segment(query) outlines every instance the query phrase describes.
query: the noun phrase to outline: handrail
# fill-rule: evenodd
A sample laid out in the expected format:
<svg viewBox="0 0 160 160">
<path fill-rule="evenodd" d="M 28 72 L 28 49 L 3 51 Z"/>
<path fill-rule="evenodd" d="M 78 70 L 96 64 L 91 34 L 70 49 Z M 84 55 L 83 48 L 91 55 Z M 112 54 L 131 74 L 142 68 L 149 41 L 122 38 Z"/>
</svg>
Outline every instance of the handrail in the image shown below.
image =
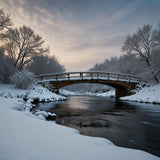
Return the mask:
<svg viewBox="0 0 160 160">
<path fill-rule="evenodd" d="M 55 81 L 61 80 L 64 79 L 70 80 L 74 78 L 80 78 L 81 80 L 85 78 L 89 78 L 93 79 L 97 78 L 98 79 L 106 78 L 106 79 L 110 80 L 114 78 L 114 80 L 122 81 L 123 80 L 130 82 L 131 81 L 141 81 L 145 82 L 146 81 L 142 78 L 137 76 L 125 74 L 110 72 L 94 71 L 89 71 L 85 72 L 63 72 L 59 73 L 45 74 L 39 75 L 35 77 L 38 79 L 40 78 L 41 81 L 45 80 L 54 79 L 55 79 Z"/>
<path fill-rule="evenodd" d="M 128 74 L 124 74 L 120 73 L 110 72 L 96 71 L 86 71 L 82 72 L 84 71 L 81 71 L 77 72 L 63 72 L 53 73 L 49 74 L 51 73 L 47 74 L 42 74 L 35 77 L 46 76 L 48 76 L 57 75 L 55 74 L 59 75 L 68 74 L 72 74 L 85 73 L 100 73 L 105 74 L 110 73 L 108 74 L 113 74 L 117 75 L 117 74 L 125 76 L 130 76 L 140 78 L 139 76 L 136 76 Z"/>
</svg>

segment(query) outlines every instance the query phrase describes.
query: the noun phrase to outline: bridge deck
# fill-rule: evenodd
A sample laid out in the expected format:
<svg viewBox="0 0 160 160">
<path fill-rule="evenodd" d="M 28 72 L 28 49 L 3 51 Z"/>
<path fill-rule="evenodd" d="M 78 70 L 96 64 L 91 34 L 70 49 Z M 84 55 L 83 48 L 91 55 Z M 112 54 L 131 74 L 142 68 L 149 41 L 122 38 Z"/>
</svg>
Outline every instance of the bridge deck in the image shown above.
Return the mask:
<svg viewBox="0 0 160 160">
<path fill-rule="evenodd" d="M 63 73 L 46 74 L 45 74 L 37 76 L 36 78 L 37 78 L 38 83 L 46 82 L 50 82 L 50 81 L 54 82 L 59 81 L 70 81 L 70 80 L 74 81 L 81 80 L 92 80 L 99 79 L 104 80 L 117 81 L 137 83 L 145 80 L 140 77 L 131 75 L 117 73 L 105 72 L 65 72 Z"/>
<path fill-rule="evenodd" d="M 132 90 L 136 88 L 137 84 L 141 82 L 145 82 L 145 80 L 140 77 L 135 76 L 131 75 L 121 74 L 117 73 L 105 72 L 64 72 L 66 73 L 62 73 L 46 74 L 37 76 L 37 82 L 41 84 L 49 83 L 53 88 L 53 90 L 57 90 L 56 91 L 61 88 L 69 85 L 81 83 L 97 83 L 102 84 L 109 85 L 115 88 L 116 90 L 116 97 L 117 99 L 120 97 L 133 94 L 134 93 L 130 92 Z"/>
</svg>

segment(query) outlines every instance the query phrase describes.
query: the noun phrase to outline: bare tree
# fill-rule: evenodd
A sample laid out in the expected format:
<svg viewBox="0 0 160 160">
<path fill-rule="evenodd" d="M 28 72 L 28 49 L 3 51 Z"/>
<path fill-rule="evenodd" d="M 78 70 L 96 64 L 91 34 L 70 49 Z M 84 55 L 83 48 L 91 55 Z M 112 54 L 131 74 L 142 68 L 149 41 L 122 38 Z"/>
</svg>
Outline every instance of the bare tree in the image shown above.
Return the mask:
<svg viewBox="0 0 160 160">
<path fill-rule="evenodd" d="M 7 28 L 12 25 L 10 18 L 10 16 L 5 14 L 4 10 L 2 9 L 0 9 L 0 31 L 1 31 L 6 28 Z"/>
<path fill-rule="evenodd" d="M 8 47 L 7 48 L 7 52 L 10 57 L 15 58 L 15 62 L 14 67 L 19 69 L 20 71 L 24 65 L 30 62 L 35 55 L 39 54 L 43 54 L 49 51 L 48 50 L 48 49 L 43 47 L 44 42 L 42 39 L 42 37 L 34 33 L 34 31 L 30 28 L 26 26 L 21 26 L 23 27 L 15 28 L 9 28 L 5 33 L 1 35 L 2 40 L 4 40 L 4 41 Z"/>
<path fill-rule="evenodd" d="M 153 48 L 152 47 L 152 25 L 148 24 L 146 25 L 145 25 L 141 28 L 138 29 L 137 32 L 132 35 L 129 35 L 127 36 L 122 48 L 122 51 L 129 53 L 135 54 L 139 56 L 140 58 L 140 60 L 144 61 L 147 65 L 156 82 L 158 83 L 159 81 L 156 75 L 152 69 L 152 63 L 151 52 Z"/>
</svg>

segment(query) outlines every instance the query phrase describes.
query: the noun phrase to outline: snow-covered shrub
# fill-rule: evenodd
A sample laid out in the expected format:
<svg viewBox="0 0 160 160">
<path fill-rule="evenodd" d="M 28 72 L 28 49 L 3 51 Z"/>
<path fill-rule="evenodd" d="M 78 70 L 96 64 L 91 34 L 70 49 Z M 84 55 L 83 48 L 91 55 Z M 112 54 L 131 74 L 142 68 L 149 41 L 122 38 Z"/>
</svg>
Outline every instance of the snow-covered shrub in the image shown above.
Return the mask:
<svg viewBox="0 0 160 160">
<path fill-rule="evenodd" d="M 17 71 L 11 78 L 12 83 L 14 84 L 16 88 L 22 89 L 26 89 L 30 87 L 34 82 L 35 84 L 35 77 L 33 73 L 26 70 L 22 70 L 24 71 L 19 72 L 21 71 Z"/>
</svg>

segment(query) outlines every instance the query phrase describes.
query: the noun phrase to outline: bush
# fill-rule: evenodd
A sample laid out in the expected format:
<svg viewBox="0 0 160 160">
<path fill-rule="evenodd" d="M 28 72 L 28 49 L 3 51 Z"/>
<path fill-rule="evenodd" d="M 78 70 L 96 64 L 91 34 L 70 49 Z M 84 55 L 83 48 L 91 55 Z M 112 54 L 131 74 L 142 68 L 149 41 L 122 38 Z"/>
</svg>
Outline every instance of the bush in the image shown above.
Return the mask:
<svg viewBox="0 0 160 160">
<path fill-rule="evenodd" d="M 19 72 L 21 71 L 17 71 L 11 78 L 12 84 L 14 84 L 15 87 L 19 89 L 26 89 L 33 85 L 35 82 L 35 77 L 33 73 L 26 70 L 22 70 L 24 71 Z"/>
</svg>

